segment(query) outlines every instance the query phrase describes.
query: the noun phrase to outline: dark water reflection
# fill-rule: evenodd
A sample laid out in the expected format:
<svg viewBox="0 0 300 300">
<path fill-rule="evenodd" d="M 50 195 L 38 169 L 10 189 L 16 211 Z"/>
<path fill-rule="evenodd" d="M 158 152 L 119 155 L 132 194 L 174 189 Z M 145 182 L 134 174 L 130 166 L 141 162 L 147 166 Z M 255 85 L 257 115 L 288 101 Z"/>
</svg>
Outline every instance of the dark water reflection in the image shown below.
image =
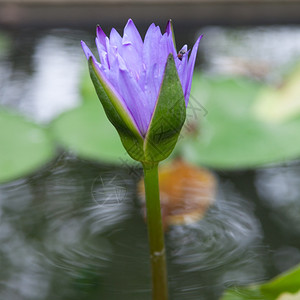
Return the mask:
<svg viewBox="0 0 300 300">
<path fill-rule="evenodd" d="M 174 299 L 217 299 L 225 286 L 236 284 L 240 285 L 262 279 L 265 275 L 263 257 L 266 253 L 262 242 L 262 233 L 259 222 L 253 213 L 253 209 L 252 205 L 246 202 L 227 184 L 221 184 L 216 203 L 208 212 L 204 219 L 199 222 L 189 226 L 173 228 L 167 238 L 170 248 L 170 258 L 175 272 L 174 283 L 177 281 Z"/>
<path fill-rule="evenodd" d="M 64 153 L 40 172 L 32 176 L 2 185 L 0 191 L 1 214 L 0 233 L 0 299 L 150 299 L 150 283 L 147 238 L 147 234 L 136 193 L 136 178 L 131 178 L 128 174 L 128 170 L 83 161 Z M 224 288 L 233 284 L 245 284 L 263 280 L 280 272 L 300 261 L 299 227 L 295 217 L 300 207 L 298 195 L 300 187 L 297 180 L 300 174 L 300 163 L 284 166 L 262 169 L 252 173 L 252 177 L 246 173 L 219 173 L 219 188 L 216 202 L 200 222 L 184 226 L 174 226 L 166 234 L 169 274 L 172 299 L 218 299 Z M 291 197 L 283 203 L 277 203 L 274 194 L 276 176 L 290 176 L 294 179 L 286 182 Z M 254 187 L 253 198 L 243 187 L 246 177 L 249 185 Z"/>
</svg>

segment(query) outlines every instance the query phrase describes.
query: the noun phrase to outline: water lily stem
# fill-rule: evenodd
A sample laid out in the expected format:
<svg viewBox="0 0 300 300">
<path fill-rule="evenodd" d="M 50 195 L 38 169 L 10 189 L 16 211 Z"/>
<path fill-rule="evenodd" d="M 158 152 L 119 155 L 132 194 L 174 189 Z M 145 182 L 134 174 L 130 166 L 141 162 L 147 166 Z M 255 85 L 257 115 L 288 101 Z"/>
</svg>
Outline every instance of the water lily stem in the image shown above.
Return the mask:
<svg viewBox="0 0 300 300">
<path fill-rule="evenodd" d="M 162 223 L 161 211 L 159 193 L 158 170 L 158 164 L 147 164 L 143 163 L 144 172 L 144 176 L 146 200 L 147 215 L 148 235 L 150 250 L 150 254 L 152 273 L 152 300 L 167 300 L 168 296 L 167 273 L 165 252 L 164 235 Z"/>
</svg>

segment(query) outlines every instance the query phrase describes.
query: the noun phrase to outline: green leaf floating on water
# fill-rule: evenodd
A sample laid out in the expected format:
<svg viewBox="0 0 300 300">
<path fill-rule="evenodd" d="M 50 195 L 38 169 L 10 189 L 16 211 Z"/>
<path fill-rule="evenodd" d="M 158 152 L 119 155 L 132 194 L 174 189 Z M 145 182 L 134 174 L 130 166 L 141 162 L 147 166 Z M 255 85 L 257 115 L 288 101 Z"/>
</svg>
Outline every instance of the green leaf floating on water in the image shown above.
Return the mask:
<svg viewBox="0 0 300 300">
<path fill-rule="evenodd" d="M 224 294 L 221 300 L 272 300 L 300 300 L 300 293 L 299 295 L 300 288 L 300 264 L 298 266 L 289 271 L 282 274 L 270 281 L 266 283 L 259 285 L 254 285 L 247 287 L 237 287 L 227 290 Z"/>
<path fill-rule="evenodd" d="M 82 91 L 83 101 L 82 105 L 63 114 L 51 123 L 51 129 L 54 137 L 61 146 L 72 151 L 81 157 L 94 160 L 99 160 L 103 162 L 124 164 L 125 163 L 132 163 L 133 161 L 129 156 L 123 146 L 116 130 L 106 116 L 104 110 L 99 101 L 90 79 L 87 75 L 82 83 Z"/>
<path fill-rule="evenodd" d="M 260 286 L 260 289 L 262 293 L 271 297 L 277 297 L 281 295 L 281 294 L 285 292 L 289 293 L 294 294 L 300 291 L 300 265 L 297 266 L 297 267 L 275 278 L 269 282 L 264 284 Z"/>
<path fill-rule="evenodd" d="M 230 169 L 254 167 L 269 163 L 280 162 L 296 158 L 300 156 L 300 141 L 299 137 L 300 127 L 300 115 L 280 123 L 275 123 L 268 120 L 264 120 L 256 114 L 255 107 L 257 97 L 265 87 L 252 81 L 240 78 L 230 78 L 208 79 L 202 78 L 198 76 L 194 80 L 191 103 L 197 107 L 197 103 L 201 103 L 207 111 L 207 116 L 199 114 L 196 122 L 199 127 L 198 134 L 189 137 L 185 135 L 186 138 L 182 139 L 181 147 L 183 155 L 192 162 L 218 168 Z"/>
<path fill-rule="evenodd" d="M 9 112 L 0 108 L 0 169 L 0 182 L 5 182 L 26 175 L 50 160 L 55 153 L 54 144 L 47 131 L 47 130 L 37 125 L 26 120 L 21 116 Z"/>
</svg>

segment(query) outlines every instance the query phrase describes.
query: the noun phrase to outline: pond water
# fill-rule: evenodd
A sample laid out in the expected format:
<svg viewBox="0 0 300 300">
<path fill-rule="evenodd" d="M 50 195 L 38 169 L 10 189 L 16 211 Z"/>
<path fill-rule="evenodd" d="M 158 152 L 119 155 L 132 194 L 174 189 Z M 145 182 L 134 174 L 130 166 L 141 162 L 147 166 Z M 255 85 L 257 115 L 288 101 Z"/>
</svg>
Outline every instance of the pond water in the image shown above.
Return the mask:
<svg viewBox="0 0 300 300">
<path fill-rule="evenodd" d="M 151 299 L 147 233 L 136 188 L 142 173 L 140 169 L 137 176 L 127 168 L 82 159 L 66 149 L 60 149 L 56 158 L 32 174 L 0 185 L 0 298 L 10 300 L 75 299 Z M 224 170 L 214 170 L 218 183 L 216 201 L 201 221 L 188 225 L 171 227 L 166 235 L 169 280 L 171 299 L 201 299 L 210 300 L 219 299 L 226 287 L 259 282 L 271 278 L 300 262 L 300 162 L 288 162 L 251 170 L 232 171 Z M 83 39 L 92 45 L 93 36 L 92 32 L 64 29 L 52 29 L 43 31 L 30 30 L 12 31 L 1 31 L 3 39 L 0 57 L 0 105 L 18 112 L 39 123 L 46 124 L 63 112 L 80 104 L 78 88 L 82 73 L 86 67 L 79 41 Z M 232 58 L 262 61 L 275 72 L 259 75 L 260 80 L 275 81 L 281 76 L 279 69 L 292 63 L 300 53 L 300 27 L 281 27 L 226 28 L 210 27 L 200 29 L 206 34 L 200 53 L 199 67 L 212 74 L 233 69 Z M 274 48 L 276 39 L 284 39 L 282 50 Z M 190 45 L 194 39 L 195 29 L 187 41 Z M 184 40 L 185 34 L 178 37 L 179 43 Z"/>
</svg>

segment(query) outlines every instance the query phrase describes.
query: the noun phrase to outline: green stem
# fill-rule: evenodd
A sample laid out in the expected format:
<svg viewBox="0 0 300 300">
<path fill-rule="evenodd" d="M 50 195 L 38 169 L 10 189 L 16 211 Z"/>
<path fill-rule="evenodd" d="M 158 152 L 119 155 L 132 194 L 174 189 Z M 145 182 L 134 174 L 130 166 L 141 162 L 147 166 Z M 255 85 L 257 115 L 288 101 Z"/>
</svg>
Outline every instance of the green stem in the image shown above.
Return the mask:
<svg viewBox="0 0 300 300">
<path fill-rule="evenodd" d="M 168 298 L 167 274 L 165 253 L 164 236 L 161 213 L 159 193 L 158 172 L 158 164 L 143 164 L 144 172 L 144 176 L 146 200 L 147 216 L 148 234 L 150 250 L 150 255 L 152 271 L 152 300 L 167 300 Z"/>
</svg>

